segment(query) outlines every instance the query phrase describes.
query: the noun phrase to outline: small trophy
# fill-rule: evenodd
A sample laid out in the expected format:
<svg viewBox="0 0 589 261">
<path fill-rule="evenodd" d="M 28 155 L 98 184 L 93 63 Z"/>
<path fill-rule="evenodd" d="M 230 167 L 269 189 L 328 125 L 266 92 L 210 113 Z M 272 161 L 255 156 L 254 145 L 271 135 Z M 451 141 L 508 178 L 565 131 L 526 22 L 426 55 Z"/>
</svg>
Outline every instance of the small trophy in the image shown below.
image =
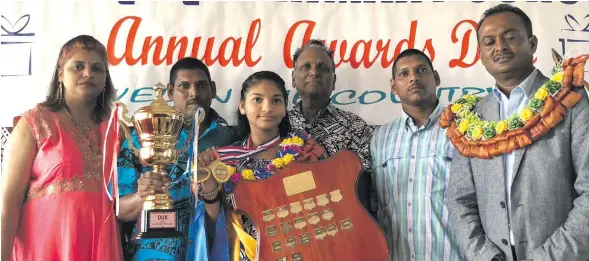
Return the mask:
<svg viewBox="0 0 589 261">
<path fill-rule="evenodd" d="M 129 146 L 139 158 L 142 165 L 154 167 L 152 172 L 158 175 L 168 175 L 164 166 L 177 163 L 178 153 L 176 146 L 185 118 L 181 112 L 168 105 L 163 96 L 165 86 L 159 83 L 154 86 L 157 96 L 150 106 L 143 107 L 133 114 L 132 118 L 127 117 L 128 109 L 124 104 L 119 103 L 123 110 L 121 117 L 125 122 L 119 122 L 129 142 Z M 137 233 L 133 236 L 133 240 L 145 238 L 173 238 L 182 236 L 178 229 L 178 213 L 173 207 L 173 201 L 169 193 L 160 193 L 147 196 L 143 204 L 143 208 L 137 220 Z M 132 124 L 135 128 L 139 137 L 140 149 L 134 146 L 127 124 Z"/>
<path fill-rule="evenodd" d="M 208 180 L 212 175 L 218 182 L 223 183 L 227 182 L 230 178 L 236 171 L 234 167 L 228 165 L 221 162 L 218 158 L 207 166 L 202 167 L 195 163 L 199 158 L 196 156 L 194 158 L 194 166 L 197 166 L 197 168 L 193 175 L 196 177 L 193 179 L 200 183 Z M 204 120 L 205 116 L 204 110 L 200 109 L 198 112 L 198 120 L 199 118 L 198 126 Z M 195 144 L 194 148 L 198 147 L 198 139 L 195 139 Z M 195 148 L 195 152 L 198 150 Z M 197 153 L 193 154 L 197 156 Z"/>
</svg>

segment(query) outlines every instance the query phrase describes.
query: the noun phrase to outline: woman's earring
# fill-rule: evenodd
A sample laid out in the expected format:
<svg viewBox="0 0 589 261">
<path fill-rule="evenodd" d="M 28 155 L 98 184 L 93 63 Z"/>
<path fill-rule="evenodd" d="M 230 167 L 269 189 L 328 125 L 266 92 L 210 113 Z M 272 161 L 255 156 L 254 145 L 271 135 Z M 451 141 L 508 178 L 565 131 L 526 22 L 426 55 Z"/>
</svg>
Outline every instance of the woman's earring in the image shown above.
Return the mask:
<svg viewBox="0 0 589 261">
<path fill-rule="evenodd" d="M 59 99 L 59 104 L 63 104 L 63 100 L 64 92 L 63 82 L 60 81 L 59 86 L 58 92 L 60 93 L 58 93 Z"/>
<path fill-rule="evenodd" d="M 105 108 L 105 88 L 102 93 L 103 98 L 102 101 L 102 107 Z M 105 87 L 106 89 L 106 84 Z"/>
</svg>

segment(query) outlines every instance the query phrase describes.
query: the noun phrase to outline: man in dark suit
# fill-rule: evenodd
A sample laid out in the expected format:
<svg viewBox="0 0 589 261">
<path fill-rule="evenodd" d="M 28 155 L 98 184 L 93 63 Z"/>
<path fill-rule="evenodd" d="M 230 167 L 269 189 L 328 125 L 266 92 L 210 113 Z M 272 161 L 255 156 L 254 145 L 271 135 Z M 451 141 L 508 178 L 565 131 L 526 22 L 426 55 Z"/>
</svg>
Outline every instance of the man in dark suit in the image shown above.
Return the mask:
<svg viewBox="0 0 589 261">
<path fill-rule="evenodd" d="M 581 98 L 575 106 L 568 110 L 564 119 L 538 140 L 525 147 L 488 159 L 468 158 L 456 152 L 451 168 L 451 176 L 446 193 L 446 202 L 459 244 L 469 260 L 477 261 L 502 260 L 524 260 L 585 261 L 589 258 L 589 102 L 584 88 L 572 88 Z M 478 25 L 478 38 L 482 63 L 497 82 L 493 92 L 480 100 L 474 109 L 484 120 L 497 121 L 515 113 L 520 113 L 536 92 L 548 79 L 533 66 L 533 55 L 537 48 L 538 40 L 533 34 L 531 21 L 523 11 L 510 5 L 501 4 L 486 11 Z"/>
</svg>

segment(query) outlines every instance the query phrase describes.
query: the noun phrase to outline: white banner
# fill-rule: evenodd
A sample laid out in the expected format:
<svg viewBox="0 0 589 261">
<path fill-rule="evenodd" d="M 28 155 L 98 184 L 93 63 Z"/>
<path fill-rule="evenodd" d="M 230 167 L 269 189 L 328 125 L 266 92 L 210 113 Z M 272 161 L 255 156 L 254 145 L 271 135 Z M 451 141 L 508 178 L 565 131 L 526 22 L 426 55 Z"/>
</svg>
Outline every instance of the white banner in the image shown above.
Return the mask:
<svg viewBox="0 0 589 261">
<path fill-rule="evenodd" d="M 379 125 L 389 122 L 400 113 L 399 99 L 390 93 L 389 81 L 393 59 L 402 50 L 410 47 L 424 50 L 431 58 L 441 77 L 441 85 L 438 90 L 441 102 L 446 104 L 465 93 L 484 94 L 494 85 L 494 81 L 481 64 L 477 55 L 476 24 L 484 10 L 499 3 L 478 1 L 468 2 L 400 3 L 373 1 L 317 1 L 313 3 L 273 2 L 228 2 L 186 1 L 164 2 L 132 1 L 21 1 L 2 4 L 0 58 L 0 112 L 0 126 L 11 126 L 13 117 L 25 111 L 44 99 L 60 48 L 66 41 L 79 34 L 93 35 L 108 47 L 110 69 L 117 92 L 117 99 L 129 104 L 131 112 L 150 103 L 155 93 L 149 88 L 159 82 L 168 83 L 170 67 L 181 57 L 192 56 L 201 59 L 210 66 L 212 77 L 217 83 L 218 91 L 212 106 L 231 122 L 238 103 L 240 86 L 247 76 L 258 70 L 271 70 L 280 74 L 288 84 L 290 106 L 299 99 L 291 85 L 292 53 L 305 41 L 311 38 L 323 39 L 335 52 L 337 81 L 332 100 L 335 105 L 358 114 L 370 124 Z M 545 74 L 549 74 L 552 67 L 551 47 L 562 54 L 564 50 L 576 49 L 578 53 L 589 53 L 589 3 L 572 1 L 564 2 L 531 1 L 512 3 L 524 10 L 531 18 L 539 42 L 536 65 Z"/>
</svg>

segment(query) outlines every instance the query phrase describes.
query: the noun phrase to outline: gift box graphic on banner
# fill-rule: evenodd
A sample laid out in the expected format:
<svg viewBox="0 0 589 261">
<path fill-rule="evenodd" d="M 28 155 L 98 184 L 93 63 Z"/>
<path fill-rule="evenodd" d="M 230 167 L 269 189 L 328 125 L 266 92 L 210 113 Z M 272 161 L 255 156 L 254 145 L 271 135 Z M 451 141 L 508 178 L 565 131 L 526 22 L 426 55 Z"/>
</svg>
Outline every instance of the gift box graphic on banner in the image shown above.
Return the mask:
<svg viewBox="0 0 589 261">
<path fill-rule="evenodd" d="M 0 56 L 2 60 L 9 61 L 0 65 L 0 76 L 4 77 L 9 76 L 29 76 L 33 73 L 31 69 L 32 63 L 32 43 L 34 43 L 35 34 L 32 31 L 31 27 L 29 24 L 31 18 L 29 13 L 18 18 L 14 17 L 0 16 Z"/>
<path fill-rule="evenodd" d="M 561 31 L 561 38 L 558 39 L 561 44 L 562 52 L 560 53 L 565 53 L 570 50 L 576 50 L 582 53 L 586 53 L 589 49 L 589 13 L 583 17 L 576 17 L 571 14 L 565 14 L 564 19 Z M 577 37 L 572 36 L 576 33 Z M 579 33 L 583 36 L 578 37 Z"/>
</svg>

